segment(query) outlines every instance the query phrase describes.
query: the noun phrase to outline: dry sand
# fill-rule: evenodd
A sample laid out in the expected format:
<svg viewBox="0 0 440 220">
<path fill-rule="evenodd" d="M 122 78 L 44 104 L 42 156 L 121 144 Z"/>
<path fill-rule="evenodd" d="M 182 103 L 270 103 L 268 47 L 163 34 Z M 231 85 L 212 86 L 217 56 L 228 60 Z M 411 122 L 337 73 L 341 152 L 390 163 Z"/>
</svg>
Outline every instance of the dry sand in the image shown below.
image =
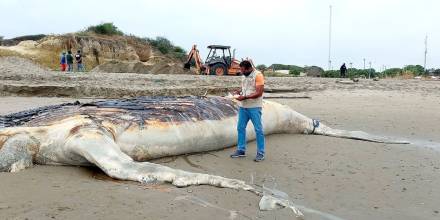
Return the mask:
<svg viewBox="0 0 440 220">
<path fill-rule="evenodd" d="M 249 157 L 242 159 L 229 159 L 232 148 L 208 153 L 160 159 L 155 162 L 181 169 L 214 174 L 250 181 L 252 175 L 255 184 L 273 187 L 288 194 L 295 203 L 347 219 L 440 219 L 440 146 L 435 143 L 440 143 L 440 101 L 438 93 L 401 90 L 395 91 L 340 89 L 307 93 L 312 99 L 275 99 L 310 117 L 318 118 L 332 127 L 357 130 L 405 138 L 418 143 L 414 145 L 393 145 L 309 135 L 271 135 L 267 137 L 267 160 L 261 163 L 253 163 L 252 156 L 255 152 L 255 141 L 249 144 Z M 96 168 L 49 166 L 37 166 L 18 173 L 0 173 L 0 219 L 293 219 L 290 210 L 262 212 L 258 210 L 259 198 L 248 192 L 204 186 L 177 188 L 167 184 L 149 186 L 136 183 L 111 180 Z M 23 97 L 1 97 L 0 102 L 0 115 L 32 107 L 68 101 L 73 99 Z M 321 219 L 316 216 L 306 214 L 306 219 Z M 429 86 L 418 85 L 423 89 Z"/>
</svg>

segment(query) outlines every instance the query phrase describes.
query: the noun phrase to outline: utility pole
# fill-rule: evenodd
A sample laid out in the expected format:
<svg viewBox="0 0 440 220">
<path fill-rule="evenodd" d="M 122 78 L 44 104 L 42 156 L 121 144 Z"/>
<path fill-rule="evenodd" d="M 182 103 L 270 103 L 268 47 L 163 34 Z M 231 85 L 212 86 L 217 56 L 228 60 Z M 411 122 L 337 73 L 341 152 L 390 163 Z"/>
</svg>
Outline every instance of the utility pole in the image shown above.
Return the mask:
<svg viewBox="0 0 440 220">
<path fill-rule="evenodd" d="M 369 65 L 368 77 L 370 80 L 371 76 L 372 66 L 371 67 L 372 63 L 370 60 Z"/>
<path fill-rule="evenodd" d="M 426 34 L 425 39 L 425 45 L 424 60 L 424 71 L 426 74 L 426 60 L 428 51 L 427 47 L 428 41 L 428 37 Z"/>
<path fill-rule="evenodd" d="M 330 5 L 329 8 L 329 43 L 328 60 L 328 70 L 331 70 L 331 42 L 332 26 L 332 5 Z"/>
<path fill-rule="evenodd" d="M 364 57 L 363 59 L 363 70 L 365 70 L 365 63 L 366 59 Z"/>
</svg>

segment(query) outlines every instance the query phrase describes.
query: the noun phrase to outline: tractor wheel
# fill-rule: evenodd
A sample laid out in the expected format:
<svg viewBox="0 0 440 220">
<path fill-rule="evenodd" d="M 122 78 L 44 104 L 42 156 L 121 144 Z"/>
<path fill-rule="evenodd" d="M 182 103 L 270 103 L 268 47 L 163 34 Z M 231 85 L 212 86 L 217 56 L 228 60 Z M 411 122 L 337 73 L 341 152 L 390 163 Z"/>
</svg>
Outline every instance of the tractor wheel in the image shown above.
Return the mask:
<svg viewBox="0 0 440 220">
<path fill-rule="evenodd" d="M 210 75 L 218 75 L 216 76 L 228 75 L 228 71 L 226 66 L 225 65 L 221 63 L 216 63 L 218 64 L 214 64 L 210 69 Z"/>
</svg>

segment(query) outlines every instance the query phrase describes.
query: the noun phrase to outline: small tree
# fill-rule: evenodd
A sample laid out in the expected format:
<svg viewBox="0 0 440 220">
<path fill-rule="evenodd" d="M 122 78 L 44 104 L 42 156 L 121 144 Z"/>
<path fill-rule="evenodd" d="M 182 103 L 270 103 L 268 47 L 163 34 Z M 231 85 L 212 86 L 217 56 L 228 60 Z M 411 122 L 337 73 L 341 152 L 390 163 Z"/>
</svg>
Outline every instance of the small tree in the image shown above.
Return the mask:
<svg viewBox="0 0 440 220">
<path fill-rule="evenodd" d="M 408 65 L 406 66 L 405 66 L 403 70 L 406 72 L 411 73 L 414 75 L 418 76 L 424 74 L 425 72 L 424 68 L 422 67 L 424 66 L 418 65 Z"/>
<path fill-rule="evenodd" d="M 180 53 L 185 54 L 186 53 L 184 49 L 178 46 L 175 46 L 171 41 L 164 37 L 157 37 L 154 39 L 146 38 L 147 42 L 152 46 L 158 49 L 161 53 L 166 54 L 171 53 L 169 52 Z"/>
<path fill-rule="evenodd" d="M 154 47 L 158 49 L 161 53 L 166 54 L 170 52 L 171 51 L 173 51 L 174 47 L 170 40 L 164 37 L 156 37 L 155 39 L 151 39 L 147 38 L 147 41 Z"/>
<path fill-rule="evenodd" d="M 338 70 L 328 70 L 324 72 L 321 76 L 321 77 L 332 78 L 336 78 L 340 77 L 340 74 Z"/>
<path fill-rule="evenodd" d="M 400 68 L 389 68 L 391 69 L 387 69 L 382 72 L 382 75 L 385 77 L 395 77 L 402 74 L 402 69 Z"/>
<path fill-rule="evenodd" d="M 183 60 L 185 60 L 186 56 L 186 51 L 182 48 L 178 46 L 175 46 L 171 41 L 164 37 L 156 37 L 155 39 L 149 38 L 144 38 L 151 46 L 157 49 L 162 53 L 171 55 L 173 57 Z"/>
<path fill-rule="evenodd" d="M 265 71 L 267 68 L 267 66 L 263 64 L 259 64 L 261 65 L 257 65 L 256 68 L 261 71 Z"/>
<path fill-rule="evenodd" d="M 301 72 L 299 71 L 301 70 L 295 69 L 290 69 L 289 72 L 289 74 L 296 76 L 299 76 Z"/>
<path fill-rule="evenodd" d="M 124 33 L 117 28 L 112 22 L 108 22 L 110 23 L 102 23 L 98 25 L 94 26 L 91 26 L 87 28 L 87 31 L 97 33 L 95 34 L 110 35 L 124 35 Z"/>
</svg>

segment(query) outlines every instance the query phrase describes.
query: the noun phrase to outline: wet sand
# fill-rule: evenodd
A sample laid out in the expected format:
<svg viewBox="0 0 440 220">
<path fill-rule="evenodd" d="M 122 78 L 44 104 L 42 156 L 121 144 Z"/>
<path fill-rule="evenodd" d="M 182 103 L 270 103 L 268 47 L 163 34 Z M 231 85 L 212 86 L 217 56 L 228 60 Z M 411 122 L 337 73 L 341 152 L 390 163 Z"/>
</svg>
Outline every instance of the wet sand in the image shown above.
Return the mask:
<svg viewBox="0 0 440 220">
<path fill-rule="evenodd" d="M 440 142 L 440 100 L 437 94 L 420 94 L 409 91 L 328 90 L 306 93 L 312 99 L 270 99 L 287 104 L 297 111 L 333 127 L 350 130 L 358 130 L 403 138 L 418 142 L 418 145 L 394 145 L 310 135 L 271 135 L 267 137 L 267 160 L 261 163 L 254 163 L 255 142 L 249 143 L 249 157 L 241 159 L 229 159 L 232 148 L 208 153 L 160 159 L 155 162 L 181 169 L 214 174 L 249 181 L 285 192 L 295 203 L 346 219 L 440 219 L 440 146 L 435 144 Z M 95 168 L 39 165 L 17 173 L 0 173 L 0 219 L 293 219 L 291 211 L 283 210 L 262 212 L 258 210 L 259 198 L 248 192 L 204 186 L 177 188 L 169 184 L 155 185 L 144 185 L 133 182 L 112 180 Z M 66 98 L 0 97 L 0 115 L 32 107 L 75 100 Z M 315 215 L 306 215 L 306 219 L 321 219 Z"/>
</svg>

